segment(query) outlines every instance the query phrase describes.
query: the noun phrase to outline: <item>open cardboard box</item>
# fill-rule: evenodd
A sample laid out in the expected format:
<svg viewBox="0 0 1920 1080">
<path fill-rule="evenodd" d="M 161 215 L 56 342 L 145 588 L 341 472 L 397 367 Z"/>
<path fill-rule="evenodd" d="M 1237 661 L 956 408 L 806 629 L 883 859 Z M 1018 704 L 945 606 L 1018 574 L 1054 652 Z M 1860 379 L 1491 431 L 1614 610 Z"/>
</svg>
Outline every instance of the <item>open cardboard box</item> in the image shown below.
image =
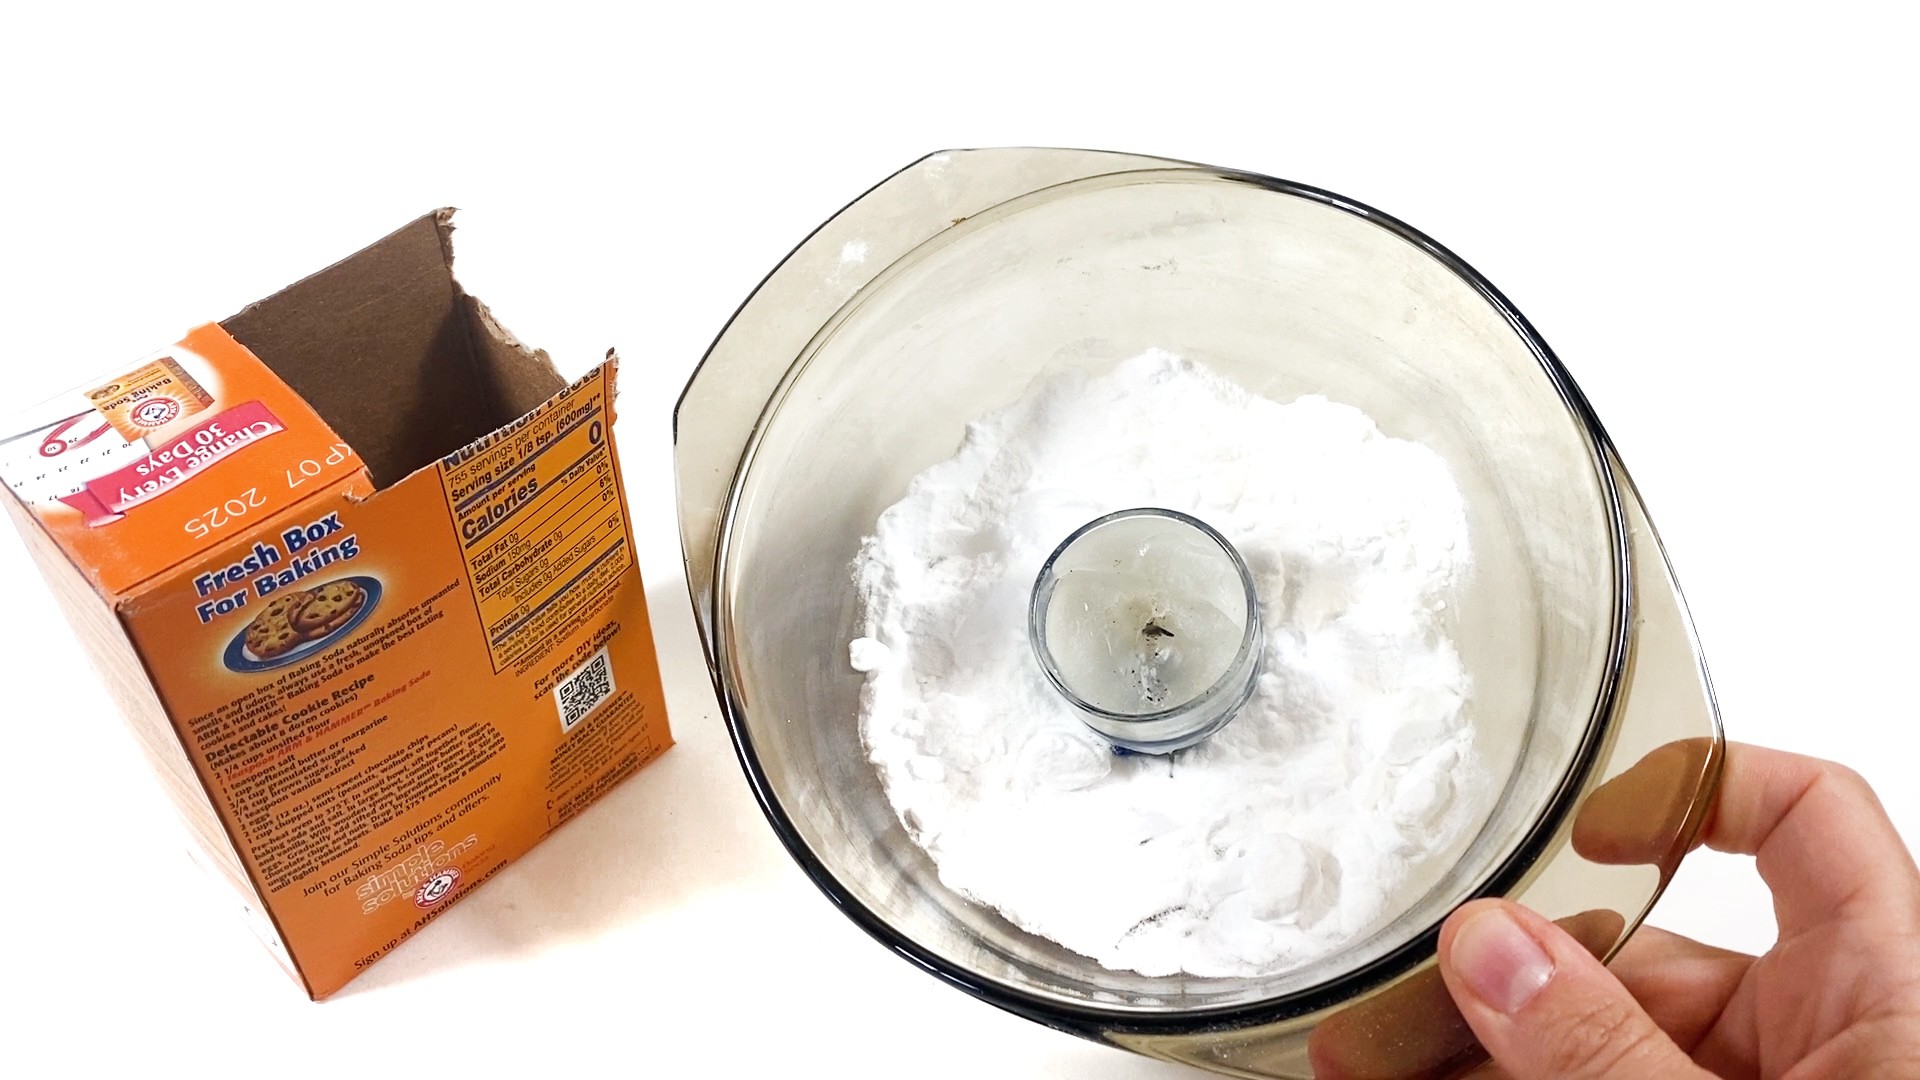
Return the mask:
<svg viewBox="0 0 1920 1080">
<path fill-rule="evenodd" d="M 28 412 L 0 443 L 6 507 L 186 820 L 202 860 L 233 888 L 274 952 L 315 998 L 331 993 L 671 743 L 613 437 L 614 355 L 569 386 L 544 354 L 518 343 L 451 275 L 450 210 L 442 210 L 125 370 Z"/>
</svg>

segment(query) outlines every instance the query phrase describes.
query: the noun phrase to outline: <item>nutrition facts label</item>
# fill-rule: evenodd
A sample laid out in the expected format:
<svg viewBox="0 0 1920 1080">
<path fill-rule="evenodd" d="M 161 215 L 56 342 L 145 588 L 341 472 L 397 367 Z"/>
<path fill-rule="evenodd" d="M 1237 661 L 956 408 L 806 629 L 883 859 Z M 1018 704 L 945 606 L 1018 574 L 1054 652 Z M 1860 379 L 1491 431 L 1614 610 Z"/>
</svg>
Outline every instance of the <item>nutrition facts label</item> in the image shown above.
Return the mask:
<svg viewBox="0 0 1920 1080">
<path fill-rule="evenodd" d="M 606 376 L 602 368 L 521 421 L 442 461 L 440 469 L 450 512 L 462 548 L 495 672 L 538 658 L 598 602 L 632 562 L 622 495 L 610 446 Z"/>
</svg>

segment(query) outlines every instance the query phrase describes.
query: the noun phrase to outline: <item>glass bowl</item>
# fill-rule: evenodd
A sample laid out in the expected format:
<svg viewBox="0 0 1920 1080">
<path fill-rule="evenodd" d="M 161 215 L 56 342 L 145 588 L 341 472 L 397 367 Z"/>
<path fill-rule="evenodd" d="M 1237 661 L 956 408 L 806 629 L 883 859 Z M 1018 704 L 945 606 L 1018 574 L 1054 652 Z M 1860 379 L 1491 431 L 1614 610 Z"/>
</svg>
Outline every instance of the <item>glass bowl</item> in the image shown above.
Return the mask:
<svg viewBox="0 0 1920 1080">
<path fill-rule="evenodd" d="M 1678 590 L 1636 492 L 1586 400 L 1533 328 L 1487 281 L 1441 246 L 1393 218 L 1329 192 L 1256 175 L 1118 153 L 1022 149 L 935 153 L 891 177 L 817 230 L 765 280 L 716 341 L 675 409 L 676 464 L 688 582 L 715 686 L 748 780 L 775 830 L 801 866 L 849 917 L 905 958 L 981 998 L 1057 1029 L 1239 1076 L 1447 1075 L 1477 1052 L 1439 983 L 1433 957 L 1439 922 L 1468 898 L 1507 895 L 1561 921 L 1605 958 L 1638 923 L 1691 843 L 1717 778 L 1722 746 L 1715 706 Z M 1101 374 L 1121 359 L 1157 346 L 1196 360 L 1279 402 L 1314 393 L 1364 409 L 1387 434 L 1427 444 L 1448 462 L 1466 498 L 1475 569 L 1448 606 L 1451 633 L 1474 684 L 1468 713 L 1498 793 L 1477 830 L 1417 871 L 1413 901 L 1342 952 L 1267 978 L 1152 977 L 1114 970 L 1026 932 L 950 890 L 896 819 L 857 730 L 862 677 L 846 660 L 861 617 L 848 569 L 863 538 L 916 474 L 953 454 L 968 421 L 1017 399 L 1039 378 L 1069 369 Z"/>
</svg>

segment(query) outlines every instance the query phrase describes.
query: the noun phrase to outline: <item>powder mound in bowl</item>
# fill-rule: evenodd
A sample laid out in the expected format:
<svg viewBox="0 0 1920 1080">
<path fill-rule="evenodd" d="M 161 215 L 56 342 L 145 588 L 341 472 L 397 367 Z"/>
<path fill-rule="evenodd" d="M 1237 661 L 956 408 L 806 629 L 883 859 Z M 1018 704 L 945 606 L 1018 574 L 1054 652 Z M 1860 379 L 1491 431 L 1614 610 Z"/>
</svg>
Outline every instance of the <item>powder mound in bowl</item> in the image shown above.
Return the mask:
<svg viewBox="0 0 1920 1080">
<path fill-rule="evenodd" d="M 1427 446 L 1386 436 L 1364 412 L 1314 396 L 1283 404 L 1253 394 L 1196 363 L 1156 349 L 1099 376 L 1063 375 L 1039 382 L 1021 400 L 969 424 L 958 454 L 918 475 L 864 543 L 853 568 L 865 622 L 848 658 L 865 675 L 861 735 L 905 830 L 931 856 L 945 885 L 1022 927 L 1115 970 L 1214 977 L 1274 975 L 1336 953 L 1394 916 L 1434 879 L 1433 863 L 1459 847 L 1486 807 L 1470 726 L 1462 713 L 1471 685 L 1446 628 L 1445 604 L 1470 561 L 1465 502 L 1445 461 Z M 1181 510 L 1210 524 L 1238 548 L 1256 579 L 1267 637 L 1256 691 L 1237 717 L 1202 744 L 1166 757 L 1115 755 L 1044 678 L 1026 637 L 1028 595 L 1045 557 L 1074 529 L 1103 514 L 1139 505 Z"/>
</svg>

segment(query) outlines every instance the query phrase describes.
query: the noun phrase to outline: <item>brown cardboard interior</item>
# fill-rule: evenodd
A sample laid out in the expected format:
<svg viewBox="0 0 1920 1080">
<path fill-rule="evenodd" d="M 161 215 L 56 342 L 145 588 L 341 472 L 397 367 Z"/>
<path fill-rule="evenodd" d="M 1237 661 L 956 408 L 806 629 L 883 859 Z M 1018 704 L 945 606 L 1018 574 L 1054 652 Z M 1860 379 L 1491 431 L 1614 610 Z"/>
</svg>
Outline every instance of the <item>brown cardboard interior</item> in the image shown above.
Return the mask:
<svg viewBox="0 0 1920 1080">
<path fill-rule="evenodd" d="M 479 300 L 463 293 L 461 300 L 477 367 L 484 373 L 492 392 L 499 417 L 487 430 L 522 416 L 544 403 L 565 385 L 545 351 L 527 347 L 497 322 L 487 307 Z"/>
<path fill-rule="evenodd" d="M 377 485 L 383 488 L 532 409 L 565 385 L 544 352 L 527 349 L 503 330 L 480 303 L 463 292 L 452 274 L 451 208 L 423 216 L 367 248 L 244 309 L 221 324 L 295 390 L 361 456 Z"/>
</svg>

